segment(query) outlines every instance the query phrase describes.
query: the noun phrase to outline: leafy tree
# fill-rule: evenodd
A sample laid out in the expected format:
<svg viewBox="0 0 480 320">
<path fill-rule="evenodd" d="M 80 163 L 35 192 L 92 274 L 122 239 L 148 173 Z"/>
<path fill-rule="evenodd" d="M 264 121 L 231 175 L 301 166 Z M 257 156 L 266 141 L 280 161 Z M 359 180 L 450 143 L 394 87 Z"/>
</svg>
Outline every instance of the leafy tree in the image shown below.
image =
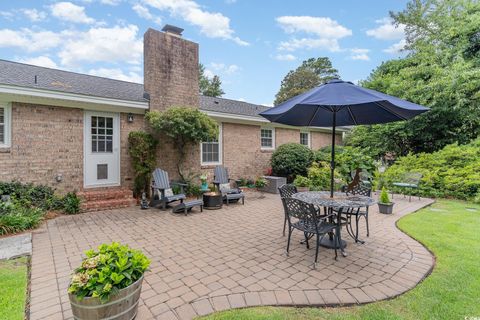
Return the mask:
<svg viewBox="0 0 480 320">
<path fill-rule="evenodd" d="M 276 94 L 274 104 L 277 105 L 295 96 L 311 89 L 325 82 L 334 78 L 338 78 L 338 70 L 333 67 L 331 62 L 328 57 L 320 57 L 318 58 L 311 58 L 302 62 L 302 63 L 297 69 L 289 71 L 282 81 L 281 86 L 278 93 Z"/>
<path fill-rule="evenodd" d="M 409 152 L 430 152 L 438 150 L 449 144 L 457 142 L 463 145 L 480 135 L 480 50 L 480 6 L 476 0 L 412 0 L 404 11 L 397 13 L 390 13 L 395 23 L 406 25 L 406 40 L 409 53 L 405 58 L 384 62 L 361 85 L 430 107 L 430 111 L 406 122 L 355 128 L 347 138 L 346 144 L 362 147 L 368 146 L 378 157 L 390 152 L 403 156 Z"/>
<path fill-rule="evenodd" d="M 144 191 L 148 193 L 149 189 L 151 172 L 155 169 L 156 161 L 155 157 L 158 141 L 149 133 L 142 131 L 131 131 L 128 136 L 129 148 L 129 154 L 132 160 L 133 168 L 135 172 L 134 185 L 134 193 L 138 196 Z"/>
<path fill-rule="evenodd" d="M 212 79 L 209 79 L 205 74 L 205 68 L 203 64 L 199 64 L 199 84 L 200 92 L 202 95 L 214 97 L 218 97 L 222 96 L 225 92 L 222 90 L 221 85 L 222 83 L 219 77 L 220 76 L 214 75 Z"/>
<path fill-rule="evenodd" d="M 202 112 L 195 108 L 183 107 L 172 107 L 163 112 L 155 111 L 146 112 L 146 118 L 151 127 L 158 133 L 162 133 L 171 138 L 173 142 L 173 146 L 177 149 L 179 156 L 177 163 L 177 170 L 180 177 L 185 181 L 185 176 L 183 173 L 182 168 L 188 148 L 203 141 L 216 138 L 218 133 L 218 124 L 211 118 Z"/>
</svg>

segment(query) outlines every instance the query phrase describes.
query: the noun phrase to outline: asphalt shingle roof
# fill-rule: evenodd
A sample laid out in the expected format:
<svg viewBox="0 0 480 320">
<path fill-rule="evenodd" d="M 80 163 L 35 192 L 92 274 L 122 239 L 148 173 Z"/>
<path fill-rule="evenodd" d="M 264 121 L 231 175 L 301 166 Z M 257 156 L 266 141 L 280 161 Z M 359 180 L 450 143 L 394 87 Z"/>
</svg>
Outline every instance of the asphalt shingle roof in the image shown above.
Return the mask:
<svg viewBox="0 0 480 320">
<path fill-rule="evenodd" d="M 16 86 L 41 89 L 100 97 L 132 101 L 146 102 L 144 95 L 144 88 L 143 84 L 129 82 L 95 76 L 54 69 L 14 62 L 0 59 L 0 84 L 14 85 Z M 221 113 L 261 117 L 257 114 L 269 108 L 268 107 L 229 99 L 211 97 L 200 95 L 200 110 L 219 112 Z"/>
<path fill-rule="evenodd" d="M 17 86 L 41 89 L 92 96 L 132 101 L 146 102 L 144 95 L 144 85 L 135 83 L 88 75 L 60 70 L 36 66 L 3 60 L 0 60 L 0 84 L 16 85 Z"/>
</svg>

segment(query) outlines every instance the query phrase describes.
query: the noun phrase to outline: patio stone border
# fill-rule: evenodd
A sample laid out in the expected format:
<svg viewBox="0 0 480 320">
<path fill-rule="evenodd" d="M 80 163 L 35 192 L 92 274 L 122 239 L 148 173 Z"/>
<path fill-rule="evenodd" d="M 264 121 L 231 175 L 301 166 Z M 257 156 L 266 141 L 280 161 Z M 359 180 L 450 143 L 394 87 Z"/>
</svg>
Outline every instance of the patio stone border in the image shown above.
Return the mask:
<svg viewBox="0 0 480 320">
<path fill-rule="evenodd" d="M 278 283 L 271 282 L 272 291 L 255 283 L 261 283 L 261 272 L 268 273 L 260 267 L 251 279 L 257 281 L 251 286 L 242 282 L 247 278 L 219 275 L 206 270 L 219 265 L 201 259 L 207 256 L 203 252 L 195 263 L 205 275 L 197 276 L 200 281 L 188 283 L 187 279 L 198 275 L 186 276 L 188 269 L 182 269 L 182 264 L 170 255 L 158 260 L 145 280 L 137 319 L 191 319 L 224 310 L 259 306 L 321 307 L 358 305 L 397 297 L 413 288 L 430 274 L 435 264 L 435 259 L 432 253 L 419 242 L 399 229 L 395 223 L 403 216 L 416 211 L 433 203 L 429 198 L 410 202 L 403 201 L 394 215 L 377 215 L 373 217 L 377 234 L 370 238 L 374 252 L 369 253 L 368 241 L 365 245 L 358 245 L 359 251 L 351 251 L 351 259 L 339 257 L 337 262 L 326 261 L 327 280 L 322 280 L 315 290 L 299 277 L 306 268 L 306 264 L 296 266 L 298 275 L 293 273 L 277 276 Z M 79 226 L 83 232 L 97 228 L 115 230 L 115 225 L 101 225 L 105 221 L 112 221 L 112 217 L 136 219 L 132 214 L 138 214 L 140 226 L 147 226 L 156 212 L 138 213 L 136 207 L 62 218 L 51 221 L 33 234 L 32 285 L 32 302 L 30 319 L 71 319 L 71 312 L 65 294 L 71 267 L 79 262 L 81 258 L 78 254 L 83 237 L 61 234 Z M 270 195 L 265 199 L 248 200 L 245 206 L 236 205 L 214 213 L 234 217 L 256 210 L 263 213 L 266 208 L 272 208 L 270 214 L 280 219 L 276 211 L 281 210 L 276 196 Z M 159 226 L 167 225 L 172 228 L 189 227 L 201 221 L 207 224 L 217 220 L 202 213 L 197 216 L 161 216 L 168 213 L 159 213 Z M 291 271 L 290 259 L 298 259 L 302 261 L 311 255 L 311 250 L 303 250 L 296 245 L 297 256 L 278 263 L 278 269 L 271 269 L 270 274 L 279 275 L 274 271 Z M 238 271 L 234 265 L 242 265 L 238 249 L 234 238 L 229 244 L 218 249 L 233 248 L 227 255 L 238 258 L 226 263 L 223 269 Z M 161 241 L 158 235 L 149 236 L 148 230 L 144 234 L 131 240 L 146 248 L 147 252 L 165 244 L 161 242 L 150 246 L 149 241 Z M 352 277 L 349 268 L 369 273 L 367 281 L 348 282 Z M 104 234 L 89 242 L 89 245 L 117 237 L 113 234 Z M 279 254 L 279 244 L 283 245 L 284 238 L 277 237 L 272 243 L 275 256 Z M 244 265 L 250 267 L 265 260 L 256 258 Z M 279 289 L 281 281 L 291 282 L 284 287 L 289 289 Z M 380 240 L 393 241 L 390 245 L 383 245 Z M 47 266 L 52 266 L 46 273 L 41 271 Z M 177 286 L 169 285 L 179 281 L 183 282 Z M 323 251 L 326 257 L 331 257 L 331 253 Z M 182 245 L 177 250 L 182 256 Z M 252 228 L 251 224 L 246 223 L 245 228 Z M 358 254 L 364 254 L 368 256 L 358 258 Z M 264 252 L 261 247 L 256 253 Z M 121 226 L 116 232 L 124 230 Z M 356 247 L 350 240 L 349 245 Z M 250 290 L 255 287 L 262 290 Z M 200 237 L 199 242 L 206 240 Z M 217 289 L 210 288 L 215 284 Z"/>
</svg>

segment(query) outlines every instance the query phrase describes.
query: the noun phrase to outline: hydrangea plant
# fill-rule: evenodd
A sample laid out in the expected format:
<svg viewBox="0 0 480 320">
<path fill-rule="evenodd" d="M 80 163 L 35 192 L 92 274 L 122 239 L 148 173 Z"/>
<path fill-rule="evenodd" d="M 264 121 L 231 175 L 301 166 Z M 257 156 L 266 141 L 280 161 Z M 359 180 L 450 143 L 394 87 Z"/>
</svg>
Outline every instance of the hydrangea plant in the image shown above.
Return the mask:
<svg viewBox="0 0 480 320">
<path fill-rule="evenodd" d="M 108 301 L 109 297 L 115 294 L 120 290 L 129 286 L 141 278 L 150 265 L 150 261 L 141 251 L 132 249 L 126 245 L 122 245 L 116 242 L 109 244 L 103 244 L 98 247 L 98 251 L 90 250 L 85 251 L 86 258 L 82 262 L 80 267 L 75 270 L 72 276 L 68 292 L 75 295 L 82 300 L 85 297 L 98 297 L 103 302 Z"/>
</svg>

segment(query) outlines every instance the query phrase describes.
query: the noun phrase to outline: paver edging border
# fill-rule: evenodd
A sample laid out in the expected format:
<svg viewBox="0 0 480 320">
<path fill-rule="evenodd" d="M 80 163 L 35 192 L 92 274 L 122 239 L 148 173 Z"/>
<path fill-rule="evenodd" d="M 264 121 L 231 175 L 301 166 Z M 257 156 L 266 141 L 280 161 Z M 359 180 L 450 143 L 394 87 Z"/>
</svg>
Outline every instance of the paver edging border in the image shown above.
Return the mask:
<svg viewBox="0 0 480 320">
<path fill-rule="evenodd" d="M 437 257 L 424 243 L 400 228 L 398 225 L 398 221 L 402 218 L 410 215 L 433 205 L 436 201 L 434 198 L 432 202 L 405 215 L 396 217 L 394 225 L 401 232 L 413 240 L 417 242 L 429 253 L 432 258 L 432 264 L 419 281 L 418 281 L 412 286 L 401 292 L 382 299 L 372 299 L 371 301 L 359 302 L 356 298 L 352 296 L 358 302 L 346 303 L 339 303 L 301 304 L 303 303 L 297 304 L 294 303 L 290 304 L 261 304 L 248 306 L 234 307 L 222 310 L 216 310 L 211 299 L 218 297 L 224 297 L 228 300 L 229 296 L 237 295 L 241 294 L 246 305 L 245 293 L 237 293 L 212 297 L 207 297 L 192 301 L 193 302 L 188 303 L 193 309 L 193 303 L 199 301 L 208 300 L 214 312 L 212 312 L 195 317 L 195 319 L 219 312 L 240 309 L 244 309 L 256 307 L 286 307 L 303 308 L 307 307 L 316 308 L 324 308 L 326 307 L 335 308 L 356 306 L 360 306 L 382 301 L 392 300 L 402 295 L 407 293 L 415 288 L 429 276 L 431 275 L 436 265 Z M 268 291 L 248 291 L 257 293 L 262 292 L 269 292 L 275 294 L 275 290 L 270 290 Z M 314 289 L 310 290 L 302 290 L 302 292 L 313 291 L 323 291 L 320 289 Z M 367 286 L 357 287 L 359 290 Z M 291 290 L 284 290 L 290 294 Z M 371 298 L 368 294 L 364 293 L 370 298 Z M 370 285 L 374 286 L 375 284 Z"/>
</svg>

